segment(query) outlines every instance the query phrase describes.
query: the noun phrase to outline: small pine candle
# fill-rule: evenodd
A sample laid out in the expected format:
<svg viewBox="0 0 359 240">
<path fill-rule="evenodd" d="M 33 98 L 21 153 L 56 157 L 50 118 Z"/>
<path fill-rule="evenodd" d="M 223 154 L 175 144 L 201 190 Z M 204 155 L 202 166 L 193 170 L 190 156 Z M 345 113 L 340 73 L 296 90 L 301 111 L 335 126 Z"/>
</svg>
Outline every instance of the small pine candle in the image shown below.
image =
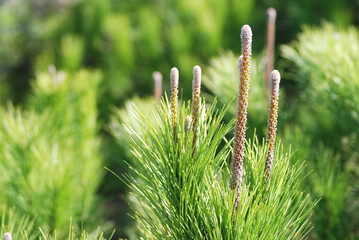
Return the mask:
<svg viewBox="0 0 359 240">
<path fill-rule="evenodd" d="M 176 130 L 178 118 L 178 90 L 179 74 L 178 69 L 174 67 L 174 68 L 171 69 L 170 77 L 171 81 L 171 104 L 172 120 L 174 136 L 175 139 L 176 134 Z"/>
<path fill-rule="evenodd" d="M 233 148 L 232 171 L 231 190 L 237 189 L 235 203 L 233 211 L 235 213 L 237 212 L 238 204 L 241 192 L 241 188 L 243 175 L 243 162 L 244 156 L 245 138 L 245 134 L 247 119 L 248 95 L 249 87 L 250 73 L 251 63 L 252 33 L 251 29 L 248 25 L 244 25 L 241 32 L 242 48 L 242 58 L 243 59 L 239 58 L 240 73 L 240 83 L 238 96 L 237 109 L 236 123 L 235 130 L 235 135 Z"/>
<path fill-rule="evenodd" d="M 280 74 L 277 70 L 273 70 L 271 74 L 271 97 L 269 111 L 268 123 L 267 144 L 269 144 L 268 152 L 265 167 L 265 174 L 267 182 L 269 180 L 273 162 L 274 150 L 274 146 L 275 142 L 277 125 L 278 109 L 279 88 L 280 78 Z"/>
</svg>

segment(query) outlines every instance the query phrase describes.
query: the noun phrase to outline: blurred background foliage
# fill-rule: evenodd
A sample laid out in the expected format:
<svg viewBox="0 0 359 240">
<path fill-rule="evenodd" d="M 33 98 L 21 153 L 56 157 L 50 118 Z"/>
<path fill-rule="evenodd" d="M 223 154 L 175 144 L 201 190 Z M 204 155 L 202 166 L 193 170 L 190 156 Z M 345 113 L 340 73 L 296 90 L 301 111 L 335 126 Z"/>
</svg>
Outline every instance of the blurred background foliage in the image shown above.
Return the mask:
<svg viewBox="0 0 359 240">
<path fill-rule="evenodd" d="M 75 231 L 80 230 L 81 221 L 87 221 L 90 228 L 100 225 L 108 219 L 114 220 L 118 237 L 128 237 L 133 227 L 126 201 L 127 187 L 110 173 L 105 173 L 104 165 L 120 174 L 128 169 L 125 161 L 132 161 L 125 134 L 115 136 L 118 145 L 108 131 L 113 126 L 112 115 L 127 124 L 133 123 L 131 102 L 151 115 L 153 87 L 152 72 L 157 70 L 164 74 L 163 89 L 169 91 L 169 70 L 176 65 L 180 71 L 180 84 L 184 101 L 191 96 L 192 69 L 194 65 L 207 66 L 204 70 L 204 94 L 209 100 L 218 97 L 218 106 L 236 101 L 236 60 L 240 51 L 240 29 L 243 24 L 249 24 L 254 32 L 252 80 L 250 89 L 249 126 L 256 129 L 259 138 L 265 135 L 267 103 L 263 93 L 266 28 L 266 8 L 273 7 L 277 10 L 275 67 L 282 72 L 280 100 L 279 134 L 285 147 L 292 147 L 299 159 L 308 160 L 305 189 L 314 199 L 322 199 L 313 210 L 313 230 L 310 239 L 354 239 L 359 237 L 359 220 L 356 214 L 359 207 L 358 129 L 359 101 L 358 97 L 359 77 L 358 41 L 359 5 L 358 0 L 328 1 L 300 0 L 289 1 L 279 0 L 222 0 L 35 0 L 31 1 L 5 0 L 0 2 L 0 101 L 4 107 L 0 112 L 3 120 L 0 126 L 1 170 L 4 174 L 0 179 L 1 184 L 17 184 L 11 192 L 1 189 L 0 203 L 16 208 L 17 213 L 33 217 L 35 222 L 27 222 L 30 230 L 40 226 L 46 231 L 68 227 L 69 215 L 73 217 Z M 46 211 L 34 217 L 36 203 L 39 207 L 47 205 Z M 60 170 L 52 162 L 57 157 L 65 160 Z M 51 176 L 47 184 L 39 183 L 43 172 Z M 230 107 L 225 119 L 229 120 L 235 113 L 235 109 Z M 10 199 L 20 199 L 19 196 L 28 196 L 23 199 L 28 205 Z M 9 181 L 20 176 L 25 180 L 20 183 Z M 19 163 L 22 167 L 20 172 L 12 171 Z M 54 214 L 64 210 L 69 211 L 62 216 Z M 99 214 L 94 214 L 93 209 L 99 210 Z M 43 167 L 35 168 L 39 162 Z M 22 162 L 30 162 L 25 167 Z M 55 201 L 59 193 L 62 197 Z"/>
<path fill-rule="evenodd" d="M 352 0 L 340 1 L 331 0 L 324 2 L 307 0 L 303 1 L 271 1 L 249 0 L 240 1 L 228 0 L 219 2 L 214 0 L 179 1 L 175 0 L 134 0 L 130 1 L 110 0 L 78 0 L 74 1 L 64 0 L 35 0 L 33 1 L 2 1 L 0 9 L 0 55 L 2 99 L 13 99 L 21 101 L 28 89 L 28 80 L 35 76 L 36 71 L 47 69 L 49 64 L 54 64 L 57 68 L 72 72 L 85 67 L 98 68 L 102 70 L 106 80 L 103 85 L 102 111 L 109 110 L 108 103 L 120 103 L 133 94 L 149 94 L 148 88 L 152 85 L 150 76 L 155 69 L 167 74 L 172 66 L 178 66 L 184 79 L 183 88 L 190 88 L 191 70 L 194 64 L 207 63 L 210 57 L 216 55 L 220 49 L 230 49 L 236 52 L 240 52 L 239 30 L 242 25 L 247 23 L 251 25 L 255 34 L 254 51 L 259 52 L 263 48 L 265 40 L 266 17 L 265 12 L 268 7 L 277 8 L 277 44 L 285 43 L 293 39 L 304 23 L 318 24 L 324 20 L 330 21 L 343 26 L 358 23 L 358 3 Z M 191 96 L 186 92 L 185 97 Z"/>
<path fill-rule="evenodd" d="M 95 227 L 103 223 L 101 211 L 98 207 L 100 203 L 97 192 L 103 176 L 103 159 L 100 152 L 101 146 L 97 121 L 97 109 L 98 87 L 102 77 L 98 72 L 92 72 L 83 70 L 72 75 L 58 72 L 54 68 L 52 73 L 39 73 L 33 84 L 33 92 L 24 107 L 15 107 L 11 104 L 5 109 L 1 110 L 0 139 L 1 162 L 0 169 L 1 179 L 0 202 L 17 210 L 34 221 L 37 231 L 40 226 L 43 232 L 53 234 L 57 231 L 57 235 L 60 239 L 67 235 L 70 219 L 72 219 L 74 229 L 79 230 L 83 227 Z M 39 232 L 28 232 L 36 236 Z"/>
</svg>

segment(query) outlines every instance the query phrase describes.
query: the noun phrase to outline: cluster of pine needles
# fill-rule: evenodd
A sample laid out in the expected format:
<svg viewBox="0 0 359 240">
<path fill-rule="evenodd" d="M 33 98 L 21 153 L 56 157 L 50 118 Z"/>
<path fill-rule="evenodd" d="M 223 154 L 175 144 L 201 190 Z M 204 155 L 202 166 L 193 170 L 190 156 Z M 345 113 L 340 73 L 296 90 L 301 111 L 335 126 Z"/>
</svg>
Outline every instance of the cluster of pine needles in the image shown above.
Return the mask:
<svg viewBox="0 0 359 240">
<path fill-rule="evenodd" d="M 150 239 L 302 239 L 310 229 L 308 222 L 310 210 L 314 207 L 308 195 L 299 190 L 302 174 L 303 164 L 294 164 L 290 153 L 285 153 L 280 144 L 275 144 L 278 101 L 279 72 L 275 70 L 271 73 L 272 91 L 270 102 L 267 139 L 261 143 L 255 136 L 252 140 L 245 140 L 248 90 L 249 82 L 252 33 L 249 25 L 242 27 L 242 55 L 239 62 L 240 88 L 237 105 L 237 117 L 228 123 L 223 122 L 227 107 L 217 111 L 216 104 L 208 105 L 200 96 L 201 68 L 195 65 L 193 72 L 193 94 L 192 101 L 184 102 L 178 100 L 179 73 L 176 68 L 171 69 L 171 100 L 165 96 L 151 116 L 147 116 L 136 110 L 134 114 L 140 128 L 135 130 L 126 126 L 135 160 L 130 166 L 131 172 L 124 177 L 137 201 L 134 207 L 134 217 L 139 223 L 143 236 Z M 227 137 L 234 131 L 234 138 Z"/>
</svg>

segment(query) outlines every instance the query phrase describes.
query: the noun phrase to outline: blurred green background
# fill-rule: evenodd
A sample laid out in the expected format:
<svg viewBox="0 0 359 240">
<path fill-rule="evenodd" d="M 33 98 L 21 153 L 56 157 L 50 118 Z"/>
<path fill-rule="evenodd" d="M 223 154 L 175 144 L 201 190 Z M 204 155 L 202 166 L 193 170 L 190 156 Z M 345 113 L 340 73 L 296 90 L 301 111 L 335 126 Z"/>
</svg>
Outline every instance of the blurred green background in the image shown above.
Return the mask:
<svg viewBox="0 0 359 240">
<path fill-rule="evenodd" d="M 52 219 L 45 228 L 50 232 L 68 227 L 63 219 L 55 220 L 65 206 L 66 199 L 74 197 L 82 210 L 68 213 L 80 227 L 82 221 L 92 222 L 91 228 L 110 222 L 116 230 L 115 236 L 125 238 L 134 236 L 135 223 L 129 215 L 128 190 L 125 184 L 104 168 L 105 166 L 120 175 L 124 173 L 131 158 L 125 136 L 110 135 L 109 127 L 114 111 L 120 122 L 131 123 L 129 102 L 133 101 L 147 110 L 151 108 L 153 91 L 152 73 L 157 70 L 163 74 L 163 91 L 169 91 L 169 71 L 174 65 L 180 70 L 180 84 L 183 99 L 191 99 L 192 69 L 194 65 L 200 65 L 208 79 L 226 81 L 227 73 L 221 73 L 228 65 L 225 60 L 235 61 L 240 51 L 240 29 L 245 24 L 250 24 L 253 32 L 253 57 L 256 71 L 254 79 L 261 79 L 263 73 L 267 23 L 266 10 L 270 7 L 277 9 L 275 67 L 282 72 L 281 90 L 283 111 L 280 115 L 279 129 L 282 142 L 297 149 L 298 158 L 308 159 L 308 172 L 313 172 L 307 179 L 305 185 L 314 199 L 322 199 L 313 214 L 313 230 L 310 239 L 356 239 L 359 235 L 358 217 L 354 214 L 359 204 L 358 158 L 359 62 L 358 48 L 359 0 L 329 0 L 325 1 L 303 0 L 284 1 L 244 0 L 36 0 L 29 1 L 5 0 L 0 2 L 0 100 L 3 106 L 2 119 L 28 119 L 20 129 L 33 126 L 32 122 L 38 122 L 44 128 L 35 133 L 28 133 L 36 136 L 47 130 L 55 136 L 51 139 L 36 137 L 35 144 L 49 144 L 53 148 L 62 138 L 71 139 L 59 145 L 64 159 L 73 159 L 76 171 L 64 173 L 63 178 L 80 173 L 80 178 L 73 182 L 59 183 L 47 201 L 55 201 L 53 213 L 42 214 L 37 224 L 47 223 L 45 215 Z M 259 89 L 253 101 L 260 105 L 250 113 L 250 125 L 257 128 L 260 137 L 266 121 L 265 101 Z M 32 148 L 27 146 L 20 151 L 16 141 L 9 148 L 5 143 L 9 138 L 8 124 L 4 122 L 0 128 L 3 145 L 0 150 L 3 155 L 20 152 L 23 159 L 30 162 L 34 157 L 26 152 Z M 224 105 L 235 95 L 236 88 L 223 84 L 229 88 L 216 88 L 205 82 L 203 92 L 210 100 L 215 94 Z M 18 197 L 14 193 L 0 204 L 13 205 L 22 213 L 38 215 L 9 199 Z M 71 184 L 81 184 L 89 190 L 72 197 Z M 45 152 L 33 164 L 42 159 L 52 159 L 54 152 Z M 41 198 L 33 197 L 27 208 L 48 197 L 40 194 Z M 96 177 L 86 176 L 84 166 L 89 168 Z M 62 88 L 57 89 L 56 84 L 61 84 L 65 81 Z M 62 190 L 64 197 L 55 198 Z M 78 208 L 75 203 L 68 208 Z M 20 191 L 23 187 L 13 186 Z M 96 208 L 98 213 L 89 212 Z M 236 72 L 234 61 L 232 71 Z M 228 118 L 234 117 L 230 111 Z M 16 111 L 24 112 L 18 116 Z"/>
</svg>

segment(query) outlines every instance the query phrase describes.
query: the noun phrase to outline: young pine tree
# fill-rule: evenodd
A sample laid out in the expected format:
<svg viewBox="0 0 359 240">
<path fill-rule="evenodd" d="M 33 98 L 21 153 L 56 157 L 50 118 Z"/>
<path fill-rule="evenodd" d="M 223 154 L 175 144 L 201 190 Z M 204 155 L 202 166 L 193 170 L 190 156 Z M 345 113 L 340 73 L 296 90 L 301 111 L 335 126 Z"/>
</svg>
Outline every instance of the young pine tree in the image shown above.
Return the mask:
<svg viewBox="0 0 359 240">
<path fill-rule="evenodd" d="M 312 207 L 309 197 L 299 190 L 303 165 L 291 165 L 290 153 L 284 153 L 282 146 L 274 144 L 274 138 L 269 136 L 270 142 L 260 145 L 257 138 L 246 141 L 244 134 L 246 113 L 245 109 L 247 105 L 250 63 L 250 46 L 245 44 L 240 72 L 242 84 L 238 99 L 238 117 L 226 124 L 222 121 L 227 109 L 218 110 L 215 104 L 206 105 L 204 99 L 193 97 L 193 102 L 182 102 L 178 104 L 177 96 L 180 83 L 177 70 L 173 68 L 171 72 L 172 92 L 170 101 L 165 97 L 157 108 L 155 122 L 149 119 L 154 115 L 148 116 L 134 110 L 140 131 L 127 127 L 134 157 L 130 173 L 123 177 L 141 206 L 135 209 L 134 216 L 144 237 L 150 239 L 298 239 L 302 239 L 308 232 L 308 215 Z M 243 42 L 251 43 L 251 31 L 249 26 L 243 26 L 242 35 Z M 232 152 L 241 157 L 232 174 L 229 160 Z M 270 185 L 265 177 L 268 155 L 271 159 Z M 232 130 L 236 121 L 236 132 L 241 132 L 233 140 L 225 138 Z M 196 66 L 194 70 L 194 84 L 198 84 L 200 68 Z M 238 158 L 233 157 L 232 167 Z M 274 114 L 269 122 L 273 124 Z M 241 176 L 234 176 L 240 171 Z M 198 88 L 193 87 L 195 93 Z"/>
</svg>

